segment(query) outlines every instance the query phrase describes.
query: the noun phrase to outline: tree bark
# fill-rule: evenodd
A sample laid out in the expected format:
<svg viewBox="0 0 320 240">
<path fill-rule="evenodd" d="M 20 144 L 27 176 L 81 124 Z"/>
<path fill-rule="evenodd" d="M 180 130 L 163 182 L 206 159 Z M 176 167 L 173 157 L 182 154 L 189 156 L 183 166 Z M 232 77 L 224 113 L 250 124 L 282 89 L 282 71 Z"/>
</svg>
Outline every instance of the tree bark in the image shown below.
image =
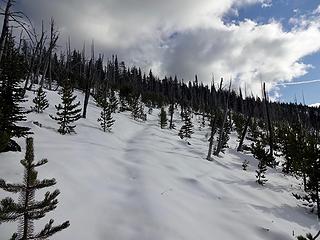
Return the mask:
<svg viewBox="0 0 320 240">
<path fill-rule="evenodd" d="M 12 1 L 10 0 L 8 0 L 5 11 L 4 16 L 3 25 L 1 34 L 0 39 L 0 63 L 1 61 L 3 56 L 4 48 L 5 48 L 6 40 L 9 30 L 9 25 L 10 9 L 12 5 Z"/>
<path fill-rule="evenodd" d="M 272 158 L 273 156 L 273 134 L 271 121 L 270 116 L 268 103 L 267 96 L 265 88 L 265 84 L 264 82 L 263 87 L 264 99 L 265 103 L 267 119 L 268 124 L 269 136 L 270 155 Z"/>
<path fill-rule="evenodd" d="M 248 117 L 243 130 L 240 141 L 238 146 L 237 151 L 242 151 L 242 147 L 247 131 L 249 125 L 253 114 L 252 115 L 253 111 L 251 111 L 249 116 Z"/>
</svg>

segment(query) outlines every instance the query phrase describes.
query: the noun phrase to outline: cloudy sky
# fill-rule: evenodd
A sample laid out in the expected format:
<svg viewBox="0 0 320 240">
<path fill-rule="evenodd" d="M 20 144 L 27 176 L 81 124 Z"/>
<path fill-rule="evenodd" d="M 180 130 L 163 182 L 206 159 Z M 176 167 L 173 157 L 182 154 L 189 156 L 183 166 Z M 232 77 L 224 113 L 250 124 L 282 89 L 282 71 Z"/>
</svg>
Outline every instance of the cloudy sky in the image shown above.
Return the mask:
<svg viewBox="0 0 320 240">
<path fill-rule="evenodd" d="M 295 97 L 300 101 L 304 92 L 306 104 L 320 102 L 320 82 L 314 81 L 309 84 L 305 81 L 320 79 L 320 5 L 318 0 L 165 0 L 30 0 L 18 2 L 16 7 L 25 12 L 38 27 L 43 19 L 48 24 L 51 17 L 54 17 L 61 33 L 60 44 L 62 50 L 69 35 L 73 47 L 81 48 L 84 41 L 88 44 L 94 39 L 97 52 L 103 52 L 107 57 L 116 54 L 128 63 L 140 66 L 147 71 L 151 68 L 156 73 L 161 76 L 168 75 L 175 75 L 186 80 L 193 80 L 195 73 L 204 83 L 210 83 L 212 76 L 218 79 L 223 76 L 227 80 L 232 78 L 234 87 L 246 88 L 248 93 L 260 94 L 261 80 L 266 82 L 272 96 L 282 101 L 293 101 Z M 283 83 L 304 82 L 304 84 L 285 85 Z"/>
</svg>

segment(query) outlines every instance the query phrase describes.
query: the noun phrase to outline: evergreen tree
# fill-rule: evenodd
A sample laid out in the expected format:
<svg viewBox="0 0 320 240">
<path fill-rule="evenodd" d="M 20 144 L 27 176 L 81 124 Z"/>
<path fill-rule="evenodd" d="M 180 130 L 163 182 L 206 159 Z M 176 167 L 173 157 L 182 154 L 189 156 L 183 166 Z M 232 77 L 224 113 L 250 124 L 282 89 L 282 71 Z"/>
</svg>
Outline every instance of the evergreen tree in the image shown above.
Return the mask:
<svg viewBox="0 0 320 240">
<path fill-rule="evenodd" d="M 114 90 L 110 90 L 109 102 L 111 111 L 114 113 L 115 113 L 118 108 L 118 101 L 116 96 Z"/>
<path fill-rule="evenodd" d="M 37 89 L 37 94 L 35 98 L 33 99 L 33 103 L 35 104 L 33 108 L 32 109 L 38 113 L 42 113 L 45 109 L 49 107 L 49 104 L 47 99 L 46 98 L 46 94 L 43 90 L 42 87 L 39 87 L 38 91 Z"/>
<path fill-rule="evenodd" d="M 144 112 L 144 108 L 143 104 L 141 100 L 141 95 L 138 97 L 133 97 L 130 104 L 131 106 L 131 114 L 134 119 L 137 120 L 139 119 L 143 121 L 146 121 L 146 114 Z"/>
<path fill-rule="evenodd" d="M 19 221 L 18 232 L 13 235 L 11 239 L 20 240 L 43 239 L 47 239 L 56 233 L 70 226 L 69 221 L 67 221 L 57 226 L 52 226 L 54 221 L 51 219 L 40 232 L 34 234 L 34 221 L 45 217 L 46 213 L 50 212 L 56 208 L 58 203 L 57 197 L 60 193 L 58 189 L 52 192 L 47 192 L 43 200 L 35 200 L 35 191 L 41 189 L 50 187 L 56 184 L 56 179 L 47 179 L 41 180 L 37 179 L 38 172 L 34 169 L 47 163 L 47 159 L 43 159 L 38 162 L 34 163 L 34 157 L 33 138 L 27 138 L 26 143 L 27 144 L 26 149 L 25 159 L 20 162 L 24 168 L 24 177 L 23 183 L 14 184 L 6 183 L 4 180 L 0 179 L 0 188 L 11 193 L 19 193 L 20 197 L 17 204 L 10 196 L 0 201 L 0 224 L 6 222 Z"/>
<path fill-rule="evenodd" d="M 73 90 L 70 81 L 66 80 L 60 93 L 62 102 L 63 103 L 55 106 L 57 110 L 57 117 L 52 116 L 50 115 L 51 118 L 57 121 L 60 126 L 58 130 L 61 134 L 69 134 L 73 132 L 76 125 L 72 125 L 72 122 L 73 123 L 81 118 L 81 108 L 77 108 L 80 106 L 80 101 L 76 103 L 74 103 L 76 96 L 73 95 Z"/>
<path fill-rule="evenodd" d="M 257 175 L 256 176 L 257 180 L 256 180 L 258 184 L 263 185 L 267 182 L 267 180 L 265 176 L 266 170 L 267 172 L 267 167 L 266 162 L 267 162 L 270 155 L 268 153 L 263 146 L 260 141 L 255 142 L 257 143 L 252 143 L 251 148 L 252 153 L 254 157 L 258 160 L 259 160 L 258 168 L 256 171 Z"/>
<path fill-rule="evenodd" d="M 181 139 L 186 138 L 191 138 L 191 136 L 193 133 L 193 124 L 190 115 L 190 111 L 184 111 L 183 118 L 184 116 L 184 124 L 181 128 L 178 135 Z"/>
<path fill-rule="evenodd" d="M 23 58 L 15 48 L 13 39 L 11 36 L 7 36 L 7 43 L 4 50 L 4 56 L 0 64 L 0 72 L 1 70 L 0 79 L 0 152 L 14 150 L 18 150 L 21 148 L 10 138 L 17 137 L 23 137 L 30 133 L 29 128 L 20 126 L 19 127 L 18 122 L 25 121 L 27 112 L 24 108 L 19 106 L 20 103 L 25 101 L 24 98 L 24 90 L 21 86 L 22 79 L 24 79 L 26 75 L 25 62 Z"/>
<path fill-rule="evenodd" d="M 258 169 L 256 171 L 257 175 L 256 176 L 257 180 L 256 181 L 258 184 L 263 185 L 268 181 L 265 176 L 265 173 L 267 170 L 266 164 L 264 163 L 265 162 L 260 160 L 258 165 Z"/>
<path fill-rule="evenodd" d="M 160 121 L 160 126 L 162 129 L 166 127 L 167 125 L 167 120 L 168 122 L 167 118 L 167 114 L 163 106 L 161 109 L 161 111 L 159 115 L 160 120 L 159 123 Z"/>
<path fill-rule="evenodd" d="M 99 123 L 100 121 L 100 124 L 104 132 L 109 131 L 111 131 L 111 129 L 115 121 L 112 117 L 112 114 L 113 108 L 111 104 L 111 102 L 110 104 L 105 96 L 104 102 L 103 100 L 100 105 L 101 105 L 102 109 L 100 116 L 100 117 L 98 120 Z"/>
</svg>

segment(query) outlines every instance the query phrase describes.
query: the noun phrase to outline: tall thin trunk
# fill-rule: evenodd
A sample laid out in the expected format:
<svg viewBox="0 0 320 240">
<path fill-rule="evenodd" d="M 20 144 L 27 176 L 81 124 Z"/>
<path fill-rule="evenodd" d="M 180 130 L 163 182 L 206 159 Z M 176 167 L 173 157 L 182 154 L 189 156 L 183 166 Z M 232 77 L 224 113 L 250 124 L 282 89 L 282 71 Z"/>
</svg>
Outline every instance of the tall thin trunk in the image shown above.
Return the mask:
<svg viewBox="0 0 320 240">
<path fill-rule="evenodd" d="M 4 17 L 2 30 L 0 38 L 0 62 L 1 62 L 3 55 L 4 50 L 6 42 L 6 40 L 9 30 L 9 25 L 10 9 L 12 5 L 12 0 L 8 0 L 4 14 Z"/>
<path fill-rule="evenodd" d="M 248 128 L 249 125 L 253 114 L 252 115 L 253 111 L 250 111 L 250 115 L 248 117 L 243 130 L 240 141 L 238 146 L 237 151 L 242 151 L 242 146 L 247 132 Z"/>
<path fill-rule="evenodd" d="M 174 125 L 173 127 L 173 122 L 174 108 L 174 104 L 172 101 L 170 108 L 170 121 L 169 128 L 172 129 L 173 129 Z"/>
<path fill-rule="evenodd" d="M 270 116 L 268 103 L 266 91 L 265 86 L 265 82 L 263 85 L 264 103 L 265 101 L 266 112 L 268 125 L 269 135 L 269 140 L 270 152 L 270 156 L 273 157 L 273 147 L 274 149 L 273 142 L 273 134 L 271 121 Z"/>
<path fill-rule="evenodd" d="M 231 87 L 231 80 L 230 83 L 227 97 L 225 107 L 223 121 L 220 130 L 219 139 L 216 150 L 214 153 L 214 155 L 218 156 L 222 148 L 222 138 L 224 134 L 225 130 L 225 125 L 226 123 L 229 110 L 229 102 Z"/>
<path fill-rule="evenodd" d="M 212 161 L 212 157 L 211 159 L 213 144 L 214 136 L 216 132 L 217 113 L 217 112 L 216 110 L 214 115 L 212 112 L 211 117 L 211 129 L 209 143 L 209 147 L 207 157 L 206 159 L 209 161 Z"/>
</svg>

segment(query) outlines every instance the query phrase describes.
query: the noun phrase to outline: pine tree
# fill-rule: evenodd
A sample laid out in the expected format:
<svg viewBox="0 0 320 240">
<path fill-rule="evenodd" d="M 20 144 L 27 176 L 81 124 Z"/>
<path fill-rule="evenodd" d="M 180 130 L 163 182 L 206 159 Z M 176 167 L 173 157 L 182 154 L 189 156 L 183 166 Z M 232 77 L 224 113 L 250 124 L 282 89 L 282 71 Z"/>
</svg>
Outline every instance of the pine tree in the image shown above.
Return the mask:
<svg viewBox="0 0 320 240">
<path fill-rule="evenodd" d="M 256 171 L 257 175 L 256 176 L 257 180 L 256 180 L 258 184 L 263 185 L 267 182 L 267 180 L 265 176 L 265 174 L 267 170 L 267 166 L 266 164 L 270 155 L 268 153 L 263 146 L 260 141 L 255 142 L 257 143 L 252 143 L 251 148 L 252 153 L 254 157 L 258 160 L 259 160 L 258 168 Z"/>
<path fill-rule="evenodd" d="M 160 121 L 160 126 L 162 129 L 166 127 L 167 125 L 167 120 L 168 122 L 167 118 L 167 114 L 163 106 L 161 109 L 161 111 L 159 115 L 160 120 L 159 123 Z"/>
<path fill-rule="evenodd" d="M 23 183 L 14 184 L 6 183 L 4 180 L 0 179 L 0 188 L 11 193 L 19 193 L 20 197 L 17 204 L 13 199 L 8 197 L 0 201 L 0 224 L 6 222 L 19 221 L 19 225 L 17 233 L 14 234 L 11 239 L 20 240 L 43 239 L 47 239 L 56 233 L 70 226 L 69 221 L 67 221 L 57 226 L 52 226 L 54 222 L 52 218 L 39 233 L 34 233 L 34 221 L 45 217 L 46 213 L 53 211 L 57 206 L 58 202 L 57 197 L 60 193 L 58 189 L 52 192 L 47 192 L 43 200 L 35 200 L 35 191 L 41 189 L 50 187 L 56 184 L 56 179 L 47 179 L 41 180 L 37 179 L 38 172 L 34 169 L 47 163 L 47 159 L 43 159 L 38 162 L 34 163 L 34 157 L 33 138 L 27 138 L 26 143 L 26 150 L 25 159 L 20 162 L 24 168 L 24 178 Z"/>
<path fill-rule="evenodd" d="M 115 113 L 118 108 L 118 101 L 114 91 L 112 90 L 110 90 L 110 94 L 109 98 L 110 106 L 112 112 Z"/>
<path fill-rule="evenodd" d="M 258 184 L 263 185 L 268 181 L 265 176 L 265 171 L 266 173 L 267 169 L 266 165 L 263 160 L 262 162 L 260 159 L 258 166 L 258 170 L 256 170 L 257 175 L 256 176 L 257 180 L 256 181 Z"/>
<path fill-rule="evenodd" d="M 80 100 L 78 103 L 74 103 L 76 96 L 73 95 L 73 90 L 70 81 L 66 80 L 60 93 L 62 102 L 63 103 L 55 106 L 57 110 L 57 117 L 52 116 L 50 115 L 51 118 L 57 121 L 60 126 L 61 127 L 57 130 L 62 134 L 69 134 L 74 132 L 74 128 L 77 126 L 71 124 L 73 123 L 81 118 L 81 108 L 77 108 L 80 106 Z"/>
<path fill-rule="evenodd" d="M 42 113 L 45 109 L 49 107 L 49 104 L 47 99 L 46 98 L 46 94 L 43 90 L 42 87 L 39 87 L 36 97 L 33 100 L 33 102 L 35 105 L 32 109 L 38 113 Z"/>
<path fill-rule="evenodd" d="M 193 135 L 193 129 L 192 131 L 193 126 L 189 111 L 184 111 L 184 124 L 181 128 L 178 135 L 181 139 L 186 138 L 191 138 L 192 133 Z"/>
<path fill-rule="evenodd" d="M 20 103 L 25 101 L 24 98 L 24 90 L 21 86 L 22 79 L 24 79 L 26 75 L 25 61 L 14 46 L 14 42 L 12 36 L 7 36 L 7 43 L 4 50 L 4 56 L 0 64 L 1 73 L 0 76 L 0 146 L 0 152 L 5 151 L 18 150 L 21 148 L 10 138 L 17 137 L 24 137 L 29 134 L 30 128 L 19 126 L 18 123 L 26 120 L 26 113 L 29 113 L 23 109 L 25 108 L 19 106 Z"/>
<path fill-rule="evenodd" d="M 141 100 L 141 95 L 138 97 L 133 97 L 130 104 L 131 112 L 131 116 L 134 118 L 132 119 L 146 121 L 146 114 L 144 112 L 144 108 L 143 104 Z"/>
<path fill-rule="evenodd" d="M 112 118 L 112 114 L 113 108 L 111 104 L 112 103 L 109 103 L 106 97 L 105 98 L 101 103 L 102 110 L 100 116 L 100 117 L 98 120 L 99 123 L 100 121 L 100 124 L 104 132 L 109 131 L 110 133 L 113 123 L 114 125 L 115 120 Z"/>
</svg>

